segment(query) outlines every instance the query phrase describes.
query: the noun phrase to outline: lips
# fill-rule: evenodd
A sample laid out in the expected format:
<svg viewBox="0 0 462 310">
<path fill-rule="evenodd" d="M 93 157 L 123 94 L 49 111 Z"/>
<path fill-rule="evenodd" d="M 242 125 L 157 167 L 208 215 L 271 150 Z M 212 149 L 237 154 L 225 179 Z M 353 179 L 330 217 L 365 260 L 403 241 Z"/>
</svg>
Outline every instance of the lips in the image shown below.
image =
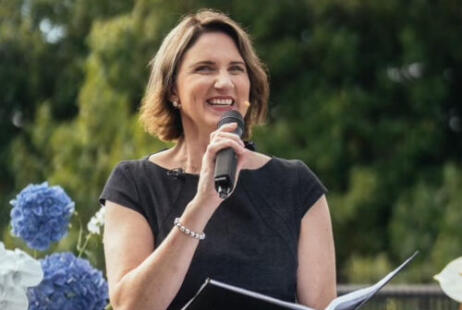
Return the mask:
<svg viewBox="0 0 462 310">
<path fill-rule="evenodd" d="M 205 101 L 210 105 L 214 106 L 218 106 L 223 107 L 232 106 L 235 104 L 235 100 L 231 98 L 211 98 Z"/>
</svg>

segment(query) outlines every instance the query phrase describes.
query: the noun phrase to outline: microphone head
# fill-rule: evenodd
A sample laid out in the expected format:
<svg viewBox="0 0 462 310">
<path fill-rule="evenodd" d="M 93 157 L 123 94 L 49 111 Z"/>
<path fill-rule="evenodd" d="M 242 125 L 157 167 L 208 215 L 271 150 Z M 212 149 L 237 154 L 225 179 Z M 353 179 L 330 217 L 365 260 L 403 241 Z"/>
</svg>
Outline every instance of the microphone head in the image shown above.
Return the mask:
<svg viewBox="0 0 462 310">
<path fill-rule="evenodd" d="M 242 116 L 238 111 L 234 110 L 230 110 L 225 112 L 218 123 L 218 128 L 226 124 L 232 123 L 236 123 L 238 124 L 236 130 L 233 132 L 236 134 L 240 137 L 242 137 L 245 127 L 245 125 L 244 120 Z"/>
</svg>

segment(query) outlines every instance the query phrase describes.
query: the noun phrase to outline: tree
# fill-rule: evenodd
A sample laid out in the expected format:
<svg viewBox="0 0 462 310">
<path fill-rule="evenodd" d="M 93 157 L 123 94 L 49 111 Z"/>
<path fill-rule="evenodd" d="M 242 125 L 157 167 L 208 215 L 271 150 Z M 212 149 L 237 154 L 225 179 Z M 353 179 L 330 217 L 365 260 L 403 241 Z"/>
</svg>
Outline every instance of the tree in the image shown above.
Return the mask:
<svg viewBox="0 0 462 310">
<path fill-rule="evenodd" d="M 457 253 L 461 232 L 454 214 L 460 206 L 460 194 L 462 136 L 459 82 L 462 76 L 462 50 L 459 5 L 456 1 L 444 0 L 437 3 L 417 0 L 408 1 L 360 2 L 351 0 L 305 1 L 159 1 L 139 0 L 133 5 L 125 1 L 76 1 L 71 3 L 51 0 L 28 2 L 16 0 L 0 7 L 2 17 L 0 44 L 2 58 L 0 78 L 8 88 L 0 96 L 7 103 L 0 113 L 10 119 L 15 115 L 17 128 L 11 122 L 1 123 L 8 134 L 1 137 L 4 167 L 7 176 L 0 187 L 6 200 L 28 183 L 46 180 L 63 186 L 73 198 L 84 222 L 96 211 L 98 195 L 112 168 L 120 160 L 141 157 L 168 146 L 143 133 L 137 121 L 137 111 L 149 74 L 147 65 L 165 35 L 183 14 L 204 7 L 212 7 L 228 13 L 250 31 L 260 57 L 268 66 L 271 78 L 270 116 L 267 125 L 257 129 L 254 136 L 260 151 L 282 157 L 302 159 L 317 173 L 328 187 L 336 239 L 340 281 L 369 281 L 381 276 L 375 267 L 384 270 L 398 262 L 419 247 L 422 253 L 405 279 L 425 282 Z"/>
</svg>

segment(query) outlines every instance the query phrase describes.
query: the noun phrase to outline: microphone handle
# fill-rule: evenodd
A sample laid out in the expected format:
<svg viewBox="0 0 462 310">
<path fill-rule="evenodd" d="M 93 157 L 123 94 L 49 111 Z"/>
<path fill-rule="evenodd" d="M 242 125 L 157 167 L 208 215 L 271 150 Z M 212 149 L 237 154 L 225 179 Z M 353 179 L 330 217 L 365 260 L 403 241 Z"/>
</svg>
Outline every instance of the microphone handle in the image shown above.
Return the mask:
<svg viewBox="0 0 462 310">
<path fill-rule="evenodd" d="M 216 156 L 215 169 L 214 179 L 215 181 L 215 187 L 221 198 L 225 200 L 234 188 L 234 183 L 235 179 L 237 162 L 237 156 L 235 152 L 232 148 L 226 148 L 219 151 Z"/>
</svg>

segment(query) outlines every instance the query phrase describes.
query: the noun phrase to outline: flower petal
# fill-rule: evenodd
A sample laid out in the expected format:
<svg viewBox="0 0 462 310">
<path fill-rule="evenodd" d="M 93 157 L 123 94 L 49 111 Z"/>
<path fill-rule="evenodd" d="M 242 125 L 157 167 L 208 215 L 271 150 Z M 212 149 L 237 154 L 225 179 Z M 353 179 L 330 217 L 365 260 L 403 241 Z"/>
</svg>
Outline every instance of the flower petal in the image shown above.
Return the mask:
<svg viewBox="0 0 462 310">
<path fill-rule="evenodd" d="M 446 295 L 460 303 L 462 303 L 462 256 L 452 261 L 438 274 L 434 276 L 434 279 L 438 281 L 442 289 Z"/>
</svg>

